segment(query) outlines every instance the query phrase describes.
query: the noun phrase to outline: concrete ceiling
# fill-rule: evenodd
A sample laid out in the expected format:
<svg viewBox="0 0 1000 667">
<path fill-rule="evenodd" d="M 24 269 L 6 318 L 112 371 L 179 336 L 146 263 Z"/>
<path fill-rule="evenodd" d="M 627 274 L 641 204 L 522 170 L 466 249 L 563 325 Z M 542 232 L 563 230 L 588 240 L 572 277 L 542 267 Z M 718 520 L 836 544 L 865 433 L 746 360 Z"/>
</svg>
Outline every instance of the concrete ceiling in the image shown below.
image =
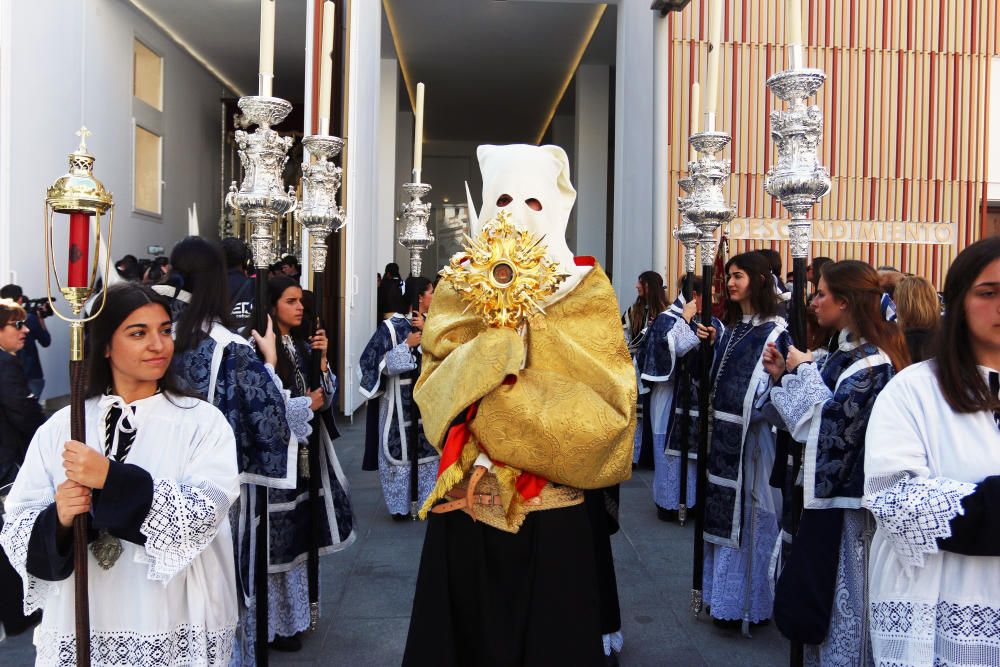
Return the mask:
<svg viewBox="0 0 1000 667">
<path fill-rule="evenodd" d="M 259 0 L 126 0 L 151 15 L 199 53 L 224 76 L 248 94 L 255 94 L 257 86 L 260 5 Z M 274 95 L 294 101 L 303 100 L 305 57 L 307 0 L 277 0 L 276 5 Z"/>
<path fill-rule="evenodd" d="M 421 80 L 427 87 L 425 106 L 425 134 L 427 139 L 534 143 L 544 131 L 582 49 L 590 45 L 584 57 L 587 62 L 613 63 L 615 50 L 615 8 L 591 3 L 575 2 L 472 0 L 383 0 L 392 34 L 383 34 L 383 42 L 393 39 L 410 86 Z"/>
<path fill-rule="evenodd" d="M 428 139 L 506 142 L 534 142 L 543 130 L 581 51 L 585 46 L 584 62 L 614 64 L 617 8 L 611 3 L 602 14 L 603 5 L 587 0 L 383 0 L 384 13 L 381 55 L 386 58 L 399 57 L 412 86 L 419 80 L 426 84 L 425 133 Z M 191 47 L 243 92 L 252 95 L 257 88 L 259 0 L 125 0 L 148 14 Z M 277 0 L 274 95 L 299 103 L 303 98 L 305 55 L 306 11 L 312 0 Z M 572 87 L 559 111 L 572 110 Z"/>
</svg>

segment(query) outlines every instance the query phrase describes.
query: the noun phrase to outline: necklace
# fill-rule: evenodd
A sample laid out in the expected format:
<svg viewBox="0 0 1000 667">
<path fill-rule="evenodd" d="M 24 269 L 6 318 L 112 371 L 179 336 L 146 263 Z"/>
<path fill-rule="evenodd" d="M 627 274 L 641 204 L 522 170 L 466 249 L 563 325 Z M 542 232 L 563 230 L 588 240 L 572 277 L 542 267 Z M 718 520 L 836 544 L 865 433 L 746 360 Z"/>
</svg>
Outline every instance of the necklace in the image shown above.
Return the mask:
<svg viewBox="0 0 1000 667">
<path fill-rule="evenodd" d="M 728 341 L 718 368 L 712 383 L 709 401 L 708 438 L 709 443 L 711 443 L 714 420 L 714 402 L 718 386 L 718 381 L 723 375 L 725 368 L 732 353 L 742 341 L 755 327 L 751 318 L 750 322 L 741 322 L 734 327 L 732 335 Z"/>
</svg>

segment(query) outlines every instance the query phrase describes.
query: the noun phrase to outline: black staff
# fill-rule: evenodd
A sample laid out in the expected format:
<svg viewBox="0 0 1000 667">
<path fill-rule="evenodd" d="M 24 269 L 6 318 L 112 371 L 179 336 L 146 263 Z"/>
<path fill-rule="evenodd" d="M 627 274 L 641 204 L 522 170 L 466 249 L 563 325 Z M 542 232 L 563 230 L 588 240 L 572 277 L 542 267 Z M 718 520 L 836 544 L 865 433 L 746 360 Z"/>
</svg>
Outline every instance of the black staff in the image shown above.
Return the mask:
<svg viewBox="0 0 1000 667">
<path fill-rule="evenodd" d="M 692 592 L 694 611 L 700 613 L 702 606 L 702 591 L 704 571 L 704 496 L 707 483 L 707 463 L 710 434 L 710 412 L 711 374 L 713 358 L 713 346 L 706 340 L 701 343 L 701 362 L 699 392 L 699 434 L 696 469 L 696 496 L 698 500 L 695 511 L 694 557 L 693 567 Z M 712 288 L 714 265 L 714 257 L 702 252 L 702 301 L 701 322 L 703 326 L 710 326 L 712 321 Z"/>
<path fill-rule="evenodd" d="M 684 526 L 686 522 L 688 508 L 687 503 L 688 490 L 689 444 L 691 421 L 690 409 L 691 405 L 690 394 L 690 389 L 692 381 L 691 372 L 684 360 L 680 359 L 678 363 L 678 375 L 679 381 L 681 418 L 680 425 L 680 435 L 681 439 L 680 448 L 680 480 L 678 518 L 679 525 Z M 686 272 L 682 285 L 682 293 L 685 305 L 693 298 L 694 271 Z"/>
<path fill-rule="evenodd" d="M 308 593 L 310 605 L 310 627 L 314 630 L 318 622 L 319 602 L 319 545 L 321 538 L 320 504 L 321 462 L 320 449 L 323 445 L 320 430 L 323 426 L 321 413 L 315 412 L 311 420 L 312 428 L 308 443 L 308 470 L 303 474 L 308 480 L 308 514 L 310 530 L 310 540 L 307 558 L 307 571 Z M 313 284 L 313 294 L 316 330 L 324 329 L 321 316 L 324 271 L 314 271 Z M 308 386 L 312 389 L 322 386 L 322 362 L 325 351 L 313 348 L 311 355 Z"/>
<path fill-rule="evenodd" d="M 260 515 L 256 531 L 256 543 L 254 580 L 255 620 L 256 633 L 255 650 L 257 665 L 266 667 L 268 663 L 268 618 L 269 614 L 267 581 L 269 562 L 268 546 L 269 538 L 269 512 L 267 487 L 262 485 L 257 487 L 258 506 Z M 267 332 L 268 322 L 269 298 L 267 279 L 268 264 L 266 260 L 255 258 L 256 265 L 254 318 L 255 328 L 258 332 Z"/>
</svg>

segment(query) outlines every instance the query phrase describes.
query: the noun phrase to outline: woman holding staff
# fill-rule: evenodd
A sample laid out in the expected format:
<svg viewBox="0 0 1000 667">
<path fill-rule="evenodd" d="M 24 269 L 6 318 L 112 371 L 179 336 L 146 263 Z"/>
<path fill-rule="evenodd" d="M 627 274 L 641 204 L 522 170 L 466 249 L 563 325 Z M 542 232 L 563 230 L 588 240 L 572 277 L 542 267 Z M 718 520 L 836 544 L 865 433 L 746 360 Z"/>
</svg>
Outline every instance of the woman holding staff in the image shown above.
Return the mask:
<svg viewBox="0 0 1000 667">
<path fill-rule="evenodd" d="M 767 260 L 757 252 L 749 252 L 731 258 L 725 266 L 728 293 L 723 320 L 727 330 L 719 337 L 715 328 L 698 324 L 698 336 L 715 347 L 711 389 L 711 444 L 708 457 L 708 482 L 703 501 L 705 543 L 704 598 L 717 625 L 725 627 L 740 627 L 748 635 L 750 625 L 771 618 L 773 601 L 770 581 L 771 557 L 779 535 L 780 493 L 768 484 L 775 456 L 775 438 L 770 426 L 762 417 L 759 406 L 771 385 L 762 362 L 764 348 L 771 342 L 781 351 L 790 344 L 783 319 L 776 317 L 777 301 Z"/>
<path fill-rule="evenodd" d="M 804 508 L 788 562 L 781 572 L 776 591 L 775 619 L 784 636 L 805 645 L 805 663 L 809 665 L 844 664 L 873 665 L 865 624 L 865 595 L 872 520 L 862 504 L 864 478 L 865 432 L 874 401 L 895 373 L 910 363 L 905 343 L 898 327 L 884 320 L 879 309 L 881 294 L 876 271 L 865 263 L 849 260 L 825 265 L 812 304 L 819 325 L 837 332 L 836 344 L 826 351 L 803 352 L 791 346 L 786 361 L 772 344 L 764 352 L 764 365 L 776 385 L 770 392 L 771 402 L 793 439 L 805 445 L 803 479 Z"/>
<path fill-rule="evenodd" d="M 228 665 L 237 617 L 233 548 L 227 514 L 239 495 L 236 447 L 231 429 L 220 411 L 180 389 L 171 367 L 174 348 L 168 302 L 145 286 L 127 284 L 109 288 L 105 307 L 90 328 L 85 413 L 87 445 L 70 439 L 70 408 L 62 409 L 37 431 L 5 506 L 6 518 L 0 541 L 25 584 L 25 610 L 46 609 L 35 638 L 38 665 L 75 664 L 72 525 L 74 516 L 90 512 L 94 533 L 88 554 L 92 664 L 119 664 L 124 655 L 132 665 L 193 664 Z"/>
<path fill-rule="evenodd" d="M 311 620 L 306 561 L 312 538 L 309 518 L 308 485 L 310 475 L 319 475 L 323 496 L 317 549 L 320 555 L 337 552 L 350 546 L 356 538 L 349 487 L 333 446 L 333 439 L 339 437 L 331 412 L 337 385 L 326 358 L 328 341 L 324 330 L 319 329 L 307 340 L 301 332 L 304 312 L 301 288 L 295 280 L 282 276 L 269 280 L 270 314 L 280 337 L 277 350 L 276 371 L 283 384 L 290 389 L 292 397 L 319 396 L 322 400 L 313 409 L 317 416 L 309 430 L 299 437 L 299 467 L 296 488 L 287 490 L 277 489 L 269 493 L 270 542 L 268 575 L 269 639 L 273 648 L 284 651 L 301 650 L 301 633 L 310 627 Z M 307 470 L 305 447 L 313 428 L 320 428 L 319 470 Z M 313 349 L 321 350 L 321 386 L 314 389 L 307 387 L 310 355 Z"/>
</svg>

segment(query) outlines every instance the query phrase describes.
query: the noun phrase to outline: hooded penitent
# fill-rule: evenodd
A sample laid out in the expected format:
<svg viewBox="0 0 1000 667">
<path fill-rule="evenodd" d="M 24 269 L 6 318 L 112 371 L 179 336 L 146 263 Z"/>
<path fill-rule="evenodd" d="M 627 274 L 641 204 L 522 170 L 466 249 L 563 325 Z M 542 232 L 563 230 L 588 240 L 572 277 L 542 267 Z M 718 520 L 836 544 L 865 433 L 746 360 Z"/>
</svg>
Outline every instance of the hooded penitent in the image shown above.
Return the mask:
<svg viewBox="0 0 1000 667">
<path fill-rule="evenodd" d="M 511 214 L 514 224 L 543 236 L 549 255 L 569 277 L 544 305 L 545 312 L 529 316 L 521 330 L 486 327 L 446 279 L 439 284 L 423 335 L 424 366 L 414 392 L 429 441 L 443 454 L 437 484 L 423 511 L 467 479 L 480 453 L 486 453 L 495 465 L 479 486 L 480 493 L 494 493 L 502 499 L 501 505 L 474 505 L 469 509 L 476 519 L 515 533 L 527 512 L 576 503 L 576 490 L 607 487 L 629 478 L 636 403 L 635 374 L 620 330 L 617 300 L 608 279 L 592 258 L 574 258 L 564 237 L 575 196 L 565 152 L 557 146 L 480 146 L 478 153 L 483 179 L 483 207 L 478 219 L 484 223 L 503 209 Z"/>
</svg>

